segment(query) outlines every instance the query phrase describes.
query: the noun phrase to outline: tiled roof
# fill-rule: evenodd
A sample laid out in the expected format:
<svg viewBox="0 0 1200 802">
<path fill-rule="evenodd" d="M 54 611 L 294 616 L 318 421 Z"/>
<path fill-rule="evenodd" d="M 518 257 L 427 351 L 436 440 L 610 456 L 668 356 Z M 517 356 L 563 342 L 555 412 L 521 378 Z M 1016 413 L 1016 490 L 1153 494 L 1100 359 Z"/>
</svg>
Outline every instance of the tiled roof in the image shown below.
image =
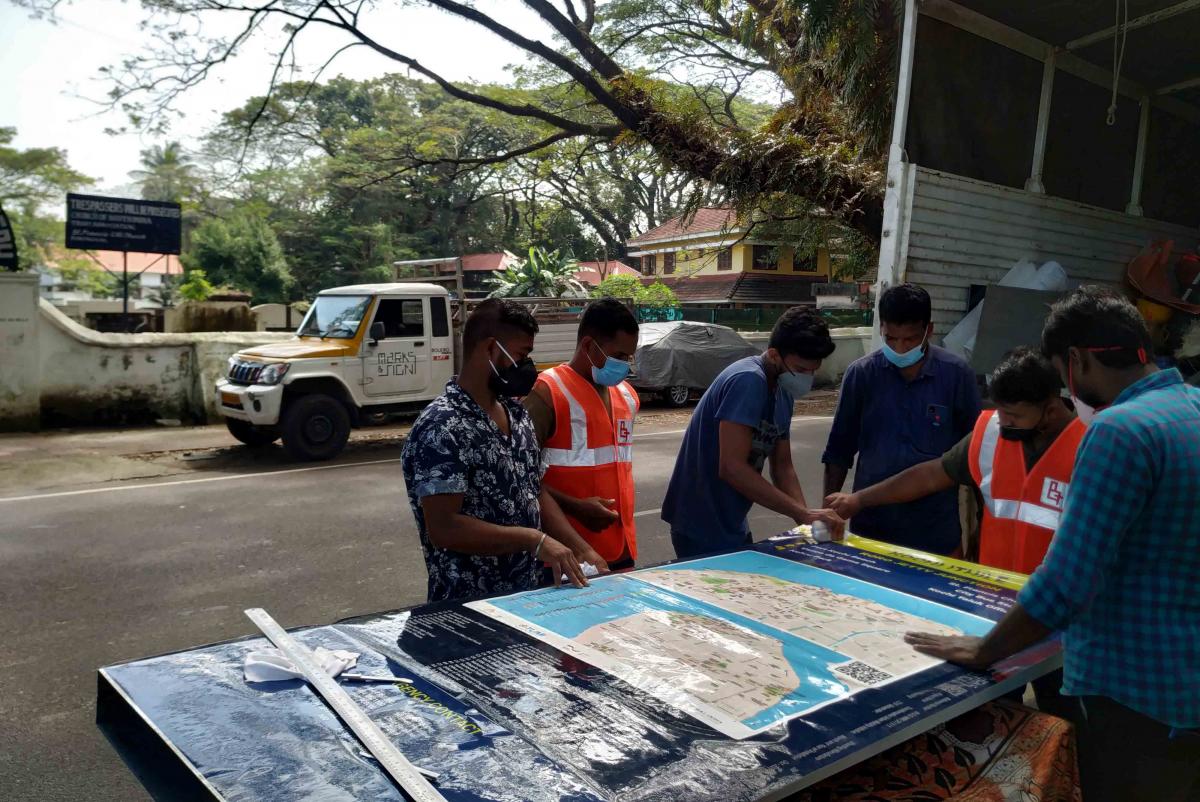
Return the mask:
<svg viewBox="0 0 1200 802">
<path fill-rule="evenodd" d="M 463 272 L 476 271 L 504 271 L 518 259 L 514 255 L 508 252 L 496 252 L 492 253 L 466 254 L 462 256 Z"/>
<path fill-rule="evenodd" d="M 733 273 L 726 274 L 680 277 L 663 276 L 642 278 L 642 284 L 648 286 L 659 281 L 674 291 L 679 301 L 687 303 L 708 301 L 717 302 L 727 302 L 739 278 L 739 274 Z"/>
<path fill-rule="evenodd" d="M 716 234 L 735 227 L 736 222 L 733 218 L 734 213 L 732 209 L 724 207 L 702 207 L 689 219 L 685 220 L 682 216 L 673 218 L 659 226 L 629 240 L 628 245 L 635 245 L 645 242 L 677 237 L 710 233 Z"/>
<path fill-rule="evenodd" d="M 826 281 L 822 278 L 812 278 L 800 276 L 770 275 L 751 273 L 742 273 L 739 281 L 732 293 L 730 300 L 735 302 L 752 303 L 794 304 L 813 303 L 812 284 Z"/>
<path fill-rule="evenodd" d="M 128 257 L 128 272 L 133 273 L 150 273 L 179 275 L 183 272 L 178 255 L 166 255 L 129 252 Z M 101 264 L 110 271 L 121 272 L 123 268 L 123 253 L 118 251 L 93 251 L 92 253 Z M 73 256 L 81 255 L 77 251 Z"/>
<path fill-rule="evenodd" d="M 610 260 L 607 264 L 597 261 L 586 261 L 578 262 L 579 270 L 574 274 L 576 279 L 591 286 L 597 286 L 601 280 L 601 269 L 605 270 L 605 277 L 617 275 L 642 275 L 639 271 L 620 261 Z"/>
</svg>

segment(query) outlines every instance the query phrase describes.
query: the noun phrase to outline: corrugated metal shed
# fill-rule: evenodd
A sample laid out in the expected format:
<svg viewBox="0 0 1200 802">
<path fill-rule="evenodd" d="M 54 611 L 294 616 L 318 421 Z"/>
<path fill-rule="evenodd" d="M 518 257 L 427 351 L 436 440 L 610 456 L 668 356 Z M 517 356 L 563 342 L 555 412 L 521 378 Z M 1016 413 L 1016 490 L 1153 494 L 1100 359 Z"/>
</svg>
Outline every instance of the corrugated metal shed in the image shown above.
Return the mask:
<svg viewBox="0 0 1200 802">
<path fill-rule="evenodd" d="M 908 232 L 907 259 L 903 274 L 906 280 L 927 287 L 933 299 L 933 318 L 938 333 L 945 333 L 965 315 L 970 285 L 998 282 L 1012 265 L 1023 259 L 1039 264 L 1052 260 L 1060 262 L 1074 281 L 1116 284 L 1122 281 L 1127 263 L 1151 240 L 1174 239 L 1177 249 L 1196 247 L 1200 232 L 1194 229 L 1132 216 L 1066 200 L 916 167 Z"/>
</svg>

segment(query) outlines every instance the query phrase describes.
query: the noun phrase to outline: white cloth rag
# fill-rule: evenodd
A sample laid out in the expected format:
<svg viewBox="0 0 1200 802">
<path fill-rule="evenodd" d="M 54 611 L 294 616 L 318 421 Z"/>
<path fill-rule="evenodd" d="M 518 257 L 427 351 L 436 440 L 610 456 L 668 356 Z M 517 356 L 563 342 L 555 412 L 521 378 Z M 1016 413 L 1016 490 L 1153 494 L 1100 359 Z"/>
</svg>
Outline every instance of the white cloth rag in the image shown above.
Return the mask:
<svg viewBox="0 0 1200 802">
<path fill-rule="evenodd" d="M 250 652 L 246 655 L 244 663 L 244 676 L 248 682 L 265 682 L 304 678 L 303 674 L 279 649 L 269 648 Z M 341 650 L 330 650 L 319 646 L 312 650 L 317 663 L 330 677 L 335 677 L 356 665 L 360 653 Z"/>
</svg>

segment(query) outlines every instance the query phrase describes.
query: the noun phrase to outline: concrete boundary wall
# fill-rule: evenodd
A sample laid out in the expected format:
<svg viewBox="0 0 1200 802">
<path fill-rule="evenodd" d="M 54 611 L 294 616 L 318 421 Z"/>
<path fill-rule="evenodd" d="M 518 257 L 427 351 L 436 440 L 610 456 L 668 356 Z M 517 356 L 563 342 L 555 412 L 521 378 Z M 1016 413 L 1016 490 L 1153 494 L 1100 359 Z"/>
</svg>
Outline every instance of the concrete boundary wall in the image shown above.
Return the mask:
<svg viewBox="0 0 1200 802">
<path fill-rule="evenodd" d="M 13 274 L 0 283 L 4 301 L 0 316 L 0 429 L 27 430 L 45 426 L 148 422 L 158 419 L 177 419 L 188 423 L 216 419 L 217 411 L 213 390 L 216 379 L 226 371 L 228 357 L 238 350 L 263 343 L 290 339 L 291 334 L 262 332 L 147 334 L 105 334 L 83 327 L 37 296 L 36 276 L 32 276 L 32 289 L 25 287 L 29 274 Z"/>
</svg>

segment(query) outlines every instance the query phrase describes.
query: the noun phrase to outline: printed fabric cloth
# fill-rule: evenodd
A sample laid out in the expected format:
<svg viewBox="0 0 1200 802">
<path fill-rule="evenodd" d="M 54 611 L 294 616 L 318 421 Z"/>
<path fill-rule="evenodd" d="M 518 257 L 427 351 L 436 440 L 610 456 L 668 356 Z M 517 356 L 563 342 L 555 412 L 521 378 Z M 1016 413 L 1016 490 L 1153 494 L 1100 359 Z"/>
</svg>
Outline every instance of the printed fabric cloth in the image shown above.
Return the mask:
<svg viewBox="0 0 1200 802">
<path fill-rule="evenodd" d="M 931 800 L 953 800 L 957 802 L 1082 802 L 1077 765 L 1075 739 L 1071 725 L 1062 719 L 1007 701 L 995 701 L 952 720 L 789 798 L 789 802 L 924 802 Z"/>
</svg>

